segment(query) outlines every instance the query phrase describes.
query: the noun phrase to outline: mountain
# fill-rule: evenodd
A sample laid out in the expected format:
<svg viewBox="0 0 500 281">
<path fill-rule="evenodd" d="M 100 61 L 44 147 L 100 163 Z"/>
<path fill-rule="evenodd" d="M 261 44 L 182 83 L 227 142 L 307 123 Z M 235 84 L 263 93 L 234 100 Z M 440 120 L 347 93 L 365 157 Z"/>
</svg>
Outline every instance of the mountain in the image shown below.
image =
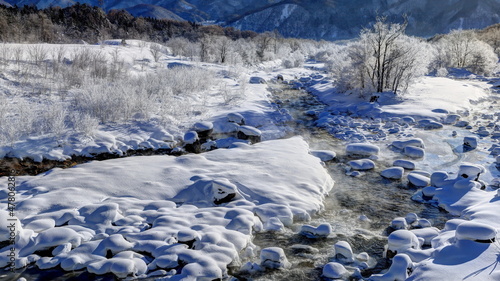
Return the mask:
<svg viewBox="0 0 500 281">
<path fill-rule="evenodd" d="M 173 12 L 160 6 L 145 4 L 138 4 L 138 5 L 131 7 L 127 7 L 125 10 L 129 12 L 132 15 L 137 17 L 139 16 L 155 18 L 161 19 L 182 20 L 180 21 L 185 20 Z"/>
<path fill-rule="evenodd" d="M 500 22 L 500 0 L 341 0 L 147 0 L 143 1 L 135 0 L 79 0 L 79 2 L 99 6 L 106 10 L 115 9 L 126 9 L 134 15 L 161 18 L 181 19 L 198 22 L 213 22 L 246 30 L 253 30 L 258 32 L 278 30 L 284 37 L 295 37 L 319 39 L 345 39 L 357 36 L 360 30 L 376 20 L 377 15 L 386 16 L 392 21 L 402 21 L 402 15 L 407 14 L 409 22 L 407 32 L 412 35 L 425 36 L 431 36 L 437 33 L 445 33 L 453 29 L 483 28 L 489 25 Z M 56 5 L 64 6 L 75 2 L 71 0 L 4 0 L 11 4 L 19 6 L 33 4 L 40 8 Z"/>
<path fill-rule="evenodd" d="M 4 5 L 8 7 L 11 7 L 12 5 L 8 3 L 3 0 L 0 0 L 0 5 Z"/>
</svg>

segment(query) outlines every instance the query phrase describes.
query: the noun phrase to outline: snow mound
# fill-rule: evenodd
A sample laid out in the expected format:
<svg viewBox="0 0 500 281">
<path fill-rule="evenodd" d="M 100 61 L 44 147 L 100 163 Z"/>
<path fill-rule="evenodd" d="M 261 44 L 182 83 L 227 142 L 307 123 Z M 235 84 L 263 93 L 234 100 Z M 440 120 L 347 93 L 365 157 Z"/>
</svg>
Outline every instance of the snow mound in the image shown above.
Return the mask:
<svg viewBox="0 0 500 281">
<path fill-rule="evenodd" d="M 333 181 L 324 168 L 320 159 L 309 154 L 309 147 L 301 137 L 263 142 L 254 145 L 236 144 L 234 148 L 176 157 L 170 156 L 133 157 L 91 162 L 66 169 L 54 169 L 42 175 L 19 177 L 16 216 L 30 229 L 17 228 L 18 268 L 34 262 L 40 268 L 60 267 L 68 271 L 84 269 L 96 274 L 112 273 L 120 279 L 129 276 L 138 277 L 169 272 L 173 275 L 172 280 L 209 278 L 222 279 L 228 276 L 228 265 L 239 260 L 239 254 L 255 252 L 250 238 L 254 231 L 262 231 L 266 225 L 279 223 L 282 227 L 291 225 L 294 220 L 306 220 L 323 208 L 323 198 L 333 186 Z M 285 268 L 290 266 L 282 250 L 268 249 L 261 252 L 262 267 Z M 9 250 L 8 246 L 0 250 L 0 266 L 7 266 Z M 51 253 L 42 257 L 36 255 L 41 251 Z M 9 233 L 2 233 L 2 241 L 7 240 Z M 8 198 L 2 198 L 0 204 L 6 204 Z M 323 227 L 317 233 L 324 234 Z"/>
<path fill-rule="evenodd" d="M 462 223 L 456 228 L 456 232 L 455 236 L 457 240 L 463 240 L 484 241 L 495 241 L 496 235 L 497 235 L 497 231 L 495 228 L 488 225 L 476 222 L 471 221 Z"/>
</svg>

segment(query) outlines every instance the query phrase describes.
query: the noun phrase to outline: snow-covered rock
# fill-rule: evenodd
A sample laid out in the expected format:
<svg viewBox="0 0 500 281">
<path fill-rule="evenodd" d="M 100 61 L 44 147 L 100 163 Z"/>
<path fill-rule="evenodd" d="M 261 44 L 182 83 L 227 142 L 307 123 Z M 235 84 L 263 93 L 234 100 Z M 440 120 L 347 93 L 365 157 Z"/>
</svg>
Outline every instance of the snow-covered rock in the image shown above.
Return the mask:
<svg viewBox="0 0 500 281">
<path fill-rule="evenodd" d="M 322 271 L 322 275 L 324 278 L 333 279 L 342 279 L 348 275 L 348 271 L 346 269 L 342 264 L 335 262 L 329 262 L 324 266 Z"/>
<path fill-rule="evenodd" d="M 352 169 L 360 171 L 370 170 L 375 168 L 375 164 L 372 160 L 368 159 L 359 159 L 357 160 L 352 160 L 348 162 L 348 164 Z"/>
<path fill-rule="evenodd" d="M 416 226 L 422 228 L 427 228 L 432 227 L 432 223 L 428 220 L 424 218 L 420 218 L 417 222 Z"/>
<path fill-rule="evenodd" d="M 349 263 L 354 261 L 353 253 L 352 249 L 350 245 L 347 241 L 338 241 L 334 246 L 335 254 L 335 258 L 343 263 Z"/>
<path fill-rule="evenodd" d="M 460 165 L 459 169 L 458 174 L 460 178 L 471 179 L 477 180 L 481 174 L 485 172 L 486 170 L 482 165 L 469 163 L 464 163 Z"/>
<path fill-rule="evenodd" d="M 213 129 L 213 127 L 214 127 L 212 122 L 204 121 L 200 122 L 198 122 L 193 125 L 193 130 L 199 133 L 202 132 L 209 131 Z"/>
<path fill-rule="evenodd" d="M 414 266 L 412 261 L 408 255 L 404 254 L 399 254 L 394 257 L 391 265 L 389 269 L 386 273 L 382 274 L 374 274 L 369 277 L 368 280 L 373 281 L 401 281 L 406 280 L 410 276 L 409 274 L 412 270 Z"/>
<path fill-rule="evenodd" d="M 412 170 L 414 170 L 416 166 L 414 162 L 409 160 L 398 159 L 393 162 L 393 166 L 401 167 L 405 169 Z"/>
<path fill-rule="evenodd" d="M 287 258 L 282 248 L 276 247 L 269 247 L 261 250 L 260 257 L 261 260 L 260 265 L 263 267 L 271 269 L 286 269 L 291 267 L 291 263 L 289 263 Z"/>
<path fill-rule="evenodd" d="M 425 146 L 423 140 L 419 138 L 415 138 L 411 139 L 398 141 L 394 141 L 390 144 L 394 147 L 401 150 L 405 149 L 408 146 L 418 147 L 421 148 L 425 148 Z"/>
<path fill-rule="evenodd" d="M 249 140 L 253 143 L 261 142 L 261 138 L 262 132 L 258 129 L 254 127 L 246 125 L 245 125 L 238 127 L 238 131 L 237 135 L 239 139 L 248 140 Z"/>
<path fill-rule="evenodd" d="M 393 219 L 390 226 L 394 229 L 398 230 L 401 229 L 406 229 L 408 228 L 408 224 L 406 218 L 402 217 L 398 217 L 398 218 Z"/>
<path fill-rule="evenodd" d="M 239 113 L 230 113 L 226 115 L 229 122 L 235 123 L 239 125 L 244 125 L 245 123 L 245 118 Z"/>
<path fill-rule="evenodd" d="M 407 223 L 407 224 L 411 225 L 416 222 L 417 222 L 419 218 L 417 214 L 413 213 L 408 213 L 405 217 L 405 219 Z"/>
<path fill-rule="evenodd" d="M 443 124 L 440 123 L 436 121 L 428 119 L 421 119 L 423 120 L 418 121 L 418 127 L 420 127 L 427 130 L 439 129 L 443 128 Z"/>
<path fill-rule="evenodd" d="M 325 238 L 329 236 L 332 232 L 332 226 L 328 223 L 324 223 L 316 227 L 309 225 L 303 225 L 301 228 L 299 233 L 309 238 L 316 238 L 314 239 L 321 238 Z"/>
<path fill-rule="evenodd" d="M 452 125 L 459 121 L 459 120 L 461 117 L 460 115 L 456 114 L 448 114 L 445 118 L 443 122 L 443 123 L 448 125 Z"/>
<path fill-rule="evenodd" d="M 467 137 L 464 137 L 463 145 L 468 149 L 476 149 L 478 144 L 478 138 L 476 137 L 471 136 Z"/>
<path fill-rule="evenodd" d="M 336 154 L 334 151 L 326 150 L 311 150 L 310 153 L 314 156 L 315 156 L 322 160 L 321 161 L 325 162 L 333 160 L 336 158 Z"/>
<path fill-rule="evenodd" d="M 398 253 L 403 253 L 410 249 L 420 249 L 421 243 L 417 236 L 412 232 L 408 230 L 397 230 L 393 232 L 388 236 L 387 255 L 389 257 L 391 257 Z"/>
<path fill-rule="evenodd" d="M 430 183 L 430 178 L 427 177 L 418 173 L 412 172 L 407 175 L 407 177 L 409 182 L 412 186 L 419 187 L 425 187 L 429 185 Z"/>
<path fill-rule="evenodd" d="M 454 126 L 461 128 L 467 127 L 469 124 L 469 122 L 464 120 L 459 120 L 461 121 L 457 121 Z"/>
<path fill-rule="evenodd" d="M 373 155 L 377 155 L 379 153 L 380 149 L 379 147 L 372 144 L 362 143 L 355 143 L 351 144 L 346 145 L 346 153 L 350 156 L 355 156 L 368 157 Z"/>
<path fill-rule="evenodd" d="M 409 157 L 414 158 L 423 158 L 425 155 L 425 150 L 419 147 L 411 146 L 406 146 L 403 151 L 403 154 Z"/>
<path fill-rule="evenodd" d="M 449 183 L 449 175 L 447 172 L 441 171 L 437 171 L 433 173 L 432 172 L 430 179 L 430 185 L 431 185 L 435 187 L 441 187 Z"/>
<path fill-rule="evenodd" d="M 195 131 L 189 131 L 185 133 L 184 136 L 183 141 L 184 139 L 184 143 L 189 144 L 193 144 L 197 141 L 199 140 L 198 133 Z"/>
<path fill-rule="evenodd" d="M 431 246 L 431 240 L 438 236 L 440 231 L 436 228 L 430 227 L 424 227 L 422 228 L 415 229 L 409 230 L 413 233 L 419 238 L 422 238 L 424 242 L 423 243 L 424 246 Z"/>
<path fill-rule="evenodd" d="M 381 172 L 381 176 L 385 178 L 390 179 L 398 180 L 402 178 L 404 173 L 404 168 L 402 167 L 391 167 L 386 169 Z"/>
<path fill-rule="evenodd" d="M 255 77 L 250 77 L 249 81 L 251 85 L 252 84 L 266 84 L 266 80 L 264 78 L 260 77 L 257 77 L 253 76 Z"/>
</svg>

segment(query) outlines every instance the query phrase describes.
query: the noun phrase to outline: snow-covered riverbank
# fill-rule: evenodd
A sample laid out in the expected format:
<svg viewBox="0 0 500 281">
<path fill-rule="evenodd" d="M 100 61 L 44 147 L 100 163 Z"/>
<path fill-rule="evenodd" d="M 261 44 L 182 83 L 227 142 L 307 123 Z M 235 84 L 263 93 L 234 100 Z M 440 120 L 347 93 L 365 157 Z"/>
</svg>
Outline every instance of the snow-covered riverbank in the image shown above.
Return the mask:
<svg viewBox="0 0 500 281">
<path fill-rule="evenodd" d="M 128 150 L 172 148 L 189 142 L 196 123 L 202 121 L 222 138 L 205 145 L 220 148 L 213 151 L 181 156 L 139 156 L 86 163 L 67 169 L 54 169 L 37 176 L 16 176 L 15 196 L 7 189 L 9 177 L 0 177 L 0 204 L 5 207 L 0 214 L 3 245 L 0 256 L 1 266 L 8 266 L 13 252 L 16 269 L 35 264 L 41 269 L 59 268 L 69 271 L 85 269 L 94 274 L 112 273 L 121 278 L 157 276 L 171 280 L 191 279 L 206 280 L 229 278 L 232 272 L 243 271 L 259 275 L 267 268 L 289 269 L 290 265 L 279 248 L 262 249 L 252 241 L 255 232 L 291 231 L 292 224 L 305 224 L 296 232 L 311 239 L 335 236 L 334 221 L 318 225 L 307 225 L 311 218 L 320 216 L 325 207 L 324 200 L 333 187 L 333 180 L 320 160 L 334 160 L 342 175 L 353 179 L 352 184 L 370 185 L 369 179 L 376 177 L 416 191 L 415 200 L 442 207 L 458 217 L 439 230 L 412 215 L 387 220 L 387 226 L 401 230 L 388 239 L 390 254 L 398 253 L 393 268 L 372 277 L 373 280 L 393 280 L 395 276 L 417 280 L 438 280 L 445 276 L 470 280 L 496 280 L 500 271 L 495 268 L 497 244 L 491 243 L 498 230 L 496 179 L 500 176 L 496 161 L 499 133 L 497 95 L 487 82 L 478 80 L 457 80 L 452 77 L 424 77 L 400 97 L 385 92 L 374 102 L 368 102 L 366 97 L 337 93 L 320 63 L 311 63 L 302 68 L 282 69 L 279 62 L 271 62 L 258 68 L 236 70 L 216 65 L 195 63 L 164 56 L 160 64 L 129 62 L 133 76 L 141 77 L 143 71 L 156 72 L 161 68 L 181 64 L 186 67 L 210 72 L 217 82 L 201 91 L 175 97 L 183 107 L 192 102 L 188 115 L 170 109 L 166 118 L 155 111 L 148 117 L 104 123 L 95 127 L 91 133 L 76 132 L 72 126 L 61 132 L 24 136 L 2 146 L 2 156 L 23 158 L 63 160 L 74 155 L 91 156 L 100 153 L 124 154 Z M 292 120 L 287 108 L 282 108 L 269 89 L 283 90 L 280 77 L 291 87 L 305 89 L 327 106 L 302 109 L 315 123 L 341 141 L 337 151 L 315 151 L 302 137 L 282 138 L 296 132 L 285 123 Z M 364 279 L 361 273 L 374 265 L 365 254 L 349 257 L 349 244 L 331 245 L 335 253 L 328 259 L 338 264 L 320 265 L 326 276 Z M 26 96 L 8 78 L 2 80 L 2 87 L 9 89 L 3 97 L 9 106 L 28 100 L 30 104 L 42 103 L 46 96 Z M 7 218 L 19 218 L 15 225 L 16 247 L 14 251 L 6 244 L 11 234 Z M 234 137 L 239 131 L 258 134 L 263 142 L 254 144 Z M 125 51 L 130 56 L 146 56 L 139 43 L 131 44 Z M 15 197 L 14 216 L 6 212 L 8 204 Z M 359 221 L 370 222 L 370 212 L 358 216 Z M 15 120 L 20 116 L 8 113 L 4 120 Z M 51 104 L 68 104 L 68 99 L 58 99 Z M 101 47 L 111 55 L 115 45 Z M 299 248 L 314 256 L 314 248 Z M 466 137 L 470 147 L 463 148 Z M 233 122 L 241 116 L 244 122 Z M 68 96 L 81 94 L 69 91 Z"/>
</svg>

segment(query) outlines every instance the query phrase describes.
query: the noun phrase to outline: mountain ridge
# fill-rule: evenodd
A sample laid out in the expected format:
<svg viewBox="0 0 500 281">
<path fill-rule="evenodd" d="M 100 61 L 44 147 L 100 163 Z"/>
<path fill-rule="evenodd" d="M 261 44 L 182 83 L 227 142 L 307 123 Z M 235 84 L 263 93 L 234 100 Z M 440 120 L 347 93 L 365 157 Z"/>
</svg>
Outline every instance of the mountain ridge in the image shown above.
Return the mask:
<svg viewBox="0 0 500 281">
<path fill-rule="evenodd" d="M 202 23 L 207 22 L 260 32 L 276 30 L 286 37 L 294 37 L 331 40 L 352 38 L 357 36 L 362 28 L 375 21 L 377 16 L 386 16 L 392 21 L 402 21 L 402 14 L 408 15 L 408 33 L 412 35 L 425 36 L 432 36 L 439 33 L 446 33 L 453 29 L 459 29 L 482 28 L 500 22 L 500 0 L 446 0 L 442 1 L 426 0 L 415 1 L 411 0 L 288 0 L 160 0 L 133 1 L 113 0 L 82 0 L 78 2 L 100 7 L 107 11 L 114 9 L 125 9 L 135 16 L 178 19 Z M 71 0 L 6 0 L 9 4 L 18 6 L 29 5 L 35 5 L 39 8 L 45 8 L 54 5 L 64 6 L 75 2 Z"/>
</svg>

